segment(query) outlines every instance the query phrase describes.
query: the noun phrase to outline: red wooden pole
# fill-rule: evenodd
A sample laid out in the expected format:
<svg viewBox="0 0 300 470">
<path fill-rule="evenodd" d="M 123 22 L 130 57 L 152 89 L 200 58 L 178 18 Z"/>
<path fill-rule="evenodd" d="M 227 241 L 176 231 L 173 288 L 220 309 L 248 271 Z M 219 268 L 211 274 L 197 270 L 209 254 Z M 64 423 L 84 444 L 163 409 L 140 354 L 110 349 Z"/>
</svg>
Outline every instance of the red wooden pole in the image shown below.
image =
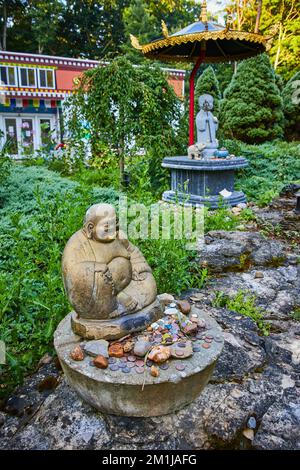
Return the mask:
<svg viewBox="0 0 300 470">
<path fill-rule="evenodd" d="M 200 56 L 199 57 L 190 75 L 189 82 L 189 86 L 190 90 L 189 91 L 190 95 L 189 114 L 189 146 L 193 145 L 194 143 L 194 105 L 194 98 L 195 78 L 196 74 L 199 68 L 205 57 L 205 48 L 201 48 Z"/>
</svg>

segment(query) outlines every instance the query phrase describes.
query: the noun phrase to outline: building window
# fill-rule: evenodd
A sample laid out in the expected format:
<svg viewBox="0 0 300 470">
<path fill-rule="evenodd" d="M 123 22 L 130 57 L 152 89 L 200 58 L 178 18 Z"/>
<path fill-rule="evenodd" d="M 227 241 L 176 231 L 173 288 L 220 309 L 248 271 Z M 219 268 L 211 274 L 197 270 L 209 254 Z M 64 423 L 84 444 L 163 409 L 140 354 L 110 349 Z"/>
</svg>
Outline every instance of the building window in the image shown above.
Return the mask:
<svg viewBox="0 0 300 470">
<path fill-rule="evenodd" d="M 41 69 L 38 71 L 39 79 L 39 87 L 42 88 L 54 88 L 54 72 L 53 70 Z"/>
<path fill-rule="evenodd" d="M 1 83 L 5 85 L 14 86 L 18 85 L 17 84 L 15 67 L 11 66 L 0 66 L 1 74 Z"/>
<path fill-rule="evenodd" d="M 26 68 L 21 67 L 20 69 L 19 67 L 20 85 L 20 86 L 31 87 L 35 87 L 36 85 L 35 69 L 31 68 Z"/>
</svg>

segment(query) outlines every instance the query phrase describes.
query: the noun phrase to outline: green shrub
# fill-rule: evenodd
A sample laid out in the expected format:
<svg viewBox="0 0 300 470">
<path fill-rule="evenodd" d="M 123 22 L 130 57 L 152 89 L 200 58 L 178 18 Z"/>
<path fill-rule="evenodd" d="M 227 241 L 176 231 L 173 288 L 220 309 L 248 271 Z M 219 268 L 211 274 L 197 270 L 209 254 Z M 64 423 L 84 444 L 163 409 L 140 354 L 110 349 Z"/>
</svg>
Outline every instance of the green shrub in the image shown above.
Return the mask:
<svg viewBox="0 0 300 470">
<path fill-rule="evenodd" d="M 281 189 L 287 184 L 300 181 L 300 144 L 296 142 L 292 143 L 277 141 L 278 142 L 267 143 L 259 145 L 252 145 L 240 144 L 239 152 L 235 153 L 238 155 L 243 155 L 248 159 L 249 165 L 246 169 L 237 173 L 236 178 L 236 188 L 244 191 L 249 201 L 253 201 L 262 206 L 267 204 L 280 193 Z M 227 148 L 231 145 L 230 141 L 226 141 Z"/>
<path fill-rule="evenodd" d="M 8 366 L 0 366 L 1 380 L 8 388 L 1 389 L 3 394 L 22 379 L 23 375 L 31 369 L 45 352 L 52 350 L 53 333 L 58 323 L 68 312 L 70 308 L 63 290 L 61 274 L 61 257 L 63 249 L 68 239 L 82 224 L 84 214 L 88 206 L 97 202 L 117 202 L 118 194 L 111 189 L 90 189 L 77 183 L 58 176 L 44 168 L 25 167 L 14 165 L 13 170 L 4 187 L 6 195 L 5 204 L 0 211 L 0 337 L 6 344 Z"/>
<path fill-rule="evenodd" d="M 284 120 L 282 110 L 282 101 L 278 87 L 277 87 L 275 74 L 267 54 L 261 55 L 241 62 L 237 68 L 237 72 L 233 77 L 231 82 L 224 94 L 224 99 L 221 104 L 221 121 L 222 125 L 221 130 L 225 137 L 237 139 L 249 143 L 258 143 L 283 137 Z"/>
<path fill-rule="evenodd" d="M 215 74 L 214 69 L 209 65 L 200 76 L 197 81 L 195 89 L 195 111 L 198 112 L 199 108 L 198 100 L 201 95 L 206 93 L 212 95 L 214 99 L 214 109 L 213 114 L 219 117 L 221 95 L 218 80 Z"/>
<path fill-rule="evenodd" d="M 285 117 L 285 137 L 289 140 L 300 140 L 300 124 L 299 120 L 300 112 L 300 72 L 298 72 L 287 82 L 282 91 L 283 105 L 283 110 Z"/>
<path fill-rule="evenodd" d="M 270 324 L 264 320 L 264 316 L 262 308 L 256 306 L 256 299 L 255 295 L 239 290 L 238 293 L 233 296 L 226 295 L 225 293 L 218 291 L 215 294 L 215 298 L 213 301 L 213 306 L 217 308 L 227 308 L 227 309 L 245 316 L 251 318 L 256 324 L 263 335 L 268 336 L 270 329 Z"/>
<path fill-rule="evenodd" d="M 8 155 L 8 145 L 5 144 L 0 151 L 0 185 L 2 185 L 7 178 L 10 173 L 11 167 L 11 160 Z M 3 136 L 3 134 L 0 130 L 0 141 Z"/>
</svg>

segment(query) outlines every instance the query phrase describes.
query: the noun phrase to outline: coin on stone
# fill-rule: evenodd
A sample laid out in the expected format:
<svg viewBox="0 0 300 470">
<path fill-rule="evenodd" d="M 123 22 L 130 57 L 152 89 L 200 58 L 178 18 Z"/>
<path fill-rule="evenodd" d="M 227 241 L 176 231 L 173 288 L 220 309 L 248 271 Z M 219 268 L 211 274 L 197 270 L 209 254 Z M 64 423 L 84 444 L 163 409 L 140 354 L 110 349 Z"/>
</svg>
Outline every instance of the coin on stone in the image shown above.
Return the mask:
<svg viewBox="0 0 300 470">
<path fill-rule="evenodd" d="M 185 348 L 186 347 L 186 343 L 182 342 L 178 343 L 177 346 L 181 348 Z"/>
<path fill-rule="evenodd" d="M 130 369 L 135 367 L 135 363 L 133 362 L 128 362 L 127 365 L 127 367 L 131 368 Z"/>
<path fill-rule="evenodd" d="M 201 347 L 197 345 L 196 345 L 194 346 L 193 347 L 193 352 L 200 352 L 201 351 Z"/>
<path fill-rule="evenodd" d="M 144 367 L 144 361 L 142 360 L 137 360 L 135 364 L 136 364 L 137 367 Z"/>
<path fill-rule="evenodd" d="M 119 368 L 122 369 L 128 366 L 127 365 L 125 362 L 119 362 L 118 365 Z"/>
<path fill-rule="evenodd" d="M 176 356 L 180 357 L 183 356 L 184 356 L 184 352 L 182 350 L 178 349 L 176 349 L 175 352 Z"/>
<path fill-rule="evenodd" d="M 136 361 L 136 357 L 132 355 L 128 356 L 127 360 L 130 362 L 135 362 Z"/>
<path fill-rule="evenodd" d="M 110 370 L 113 371 L 117 371 L 119 368 L 120 367 L 116 364 L 110 364 L 109 367 Z"/>
<path fill-rule="evenodd" d="M 112 364 L 116 363 L 117 359 L 113 357 L 110 357 L 108 360 L 109 365 L 110 364 Z"/>
<path fill-rule="evenodd" d="M 144 367 L 135 367 L 135 372 L 139 374 L 143 374 L 144 372 Z"/>
<path fill-rule="evenodd" d="M 214 340 L 217 342 L 222 342 L 223 340 L 221 336 L 215 336 Z"/>
<path fill-rule="evenodd" d="M 211 347 L 212 346 L 208 343 L 203 343 L 202 346 L 203 348 L 207 349 Z"/>
<path fill-rule="evenodd" d="M 175 368 L 179 371 L 183 371 L 186 367 L 183 363 L 179 363 L 175 365 Z"/>
<path fill-rule="evenodd" d="M 169 364 L 168 363 L 164 363 L 160 365 L 159 364 L 159 368 L 162 370 L 166 370 L 169 369 Z"/>
<path fill-rule="evenodd" d="M 131 371 L 131 369 L 126 366 L 127 367 L 122 368 L 122 372 L 125 373 L 130 373 Z"/>
</svg>

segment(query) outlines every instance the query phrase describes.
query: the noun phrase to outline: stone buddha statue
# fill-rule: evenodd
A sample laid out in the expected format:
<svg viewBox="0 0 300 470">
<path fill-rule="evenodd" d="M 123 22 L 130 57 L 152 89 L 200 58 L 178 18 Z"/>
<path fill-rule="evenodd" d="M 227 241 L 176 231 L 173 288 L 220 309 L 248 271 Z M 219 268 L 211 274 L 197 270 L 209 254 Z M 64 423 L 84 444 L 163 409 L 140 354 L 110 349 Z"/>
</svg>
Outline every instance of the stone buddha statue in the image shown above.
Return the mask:
<svg viewBox="0 0 300 470">
<path fill-rule="evenodd" d="M 73 235 L 68 242 L 63 253 L 62 268 L 65 289 L 70 303 L 74 309 L 72 320 L 73 330 L 78 334 L 91 339 L 118 337 L 123 334 L 129 333 L 143 328 L 157 319 L 161 314 L 161 307 L 156 297 L 157 293 L 156 284 L 150 268 L 141 252 L 122 235 L 118 228 L 116 213 L 114 207 L 108 204 L 95 204 L 88 209 L 85 216 L 84 227 Z"/>
<path fill-rule="evenodd" d="M 204 94 L 199 97 L 199 106 L 200 110 L 196 117 L 197 139 L 197 145 L 205 146 L 203 153 L 204 158 L 211 157 L 218 148 L 218 141 L 216 137 L 216 133 L 218 128 L 218 119 L 212 114 L 213 106 L 214 101 L 212 96 L 208 94 Z"/>
</svg>

